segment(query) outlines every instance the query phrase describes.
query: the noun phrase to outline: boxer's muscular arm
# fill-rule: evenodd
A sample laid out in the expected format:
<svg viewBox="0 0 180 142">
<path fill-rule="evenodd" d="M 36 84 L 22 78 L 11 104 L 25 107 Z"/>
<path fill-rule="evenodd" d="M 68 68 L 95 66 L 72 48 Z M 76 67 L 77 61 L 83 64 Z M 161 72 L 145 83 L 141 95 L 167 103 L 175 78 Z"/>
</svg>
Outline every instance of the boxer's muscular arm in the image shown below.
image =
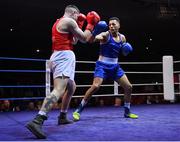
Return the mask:
<svg viewBox="0 0 180 142">
<path fill-rule="evenodd" d="M 90 40 L 92 36 L 92 34 L 91 33 L 95 26 L 100 20 L 100 16 L 94 11 L 92 11 L 88 13 L 86 17 L 85 15 L 81 13 L 78 18 L 77 20 L 78 21 L 76 22 L 80 24 L 81 25 L 76 24 L 73 23 L 75 22 L 72 22 L 72 26 L 70 26 L 71 31 L 75 36 L 76 37 L 82 42 L 86 42 Z M 84 33 L 85 39 L 84 39 L 82 35 L 82 30 L 79 28 L 82 28 L 82 24 L 81 24 L 80 23 L 82 22 L 83 24 L 86 18 L 87 20 L 87 24 L 86 29 L 83 33 Z"/>
<path fill-rule="evenodd" d="M 94 42 L 98 42 L 98 41 L 102 43 L 103 43 L 107 42 L 109 34 L 108 30 L 107 32 L 103 32 L 96 36 L 94 40 Z"/>
<path fill-rule="evenodd" d="M 124 35 L 122 33 L 121 35 L 123 44 L 125 41 L 126 43 L 126 39 Z"/>
<path fill-rule="evenodd" d="M 71 18 L 67 18 L 67 17 L 62 19 L 59 23 L 57 29 L 60 29 L 58 30 L 64 32 L 68 33 L 72 33 L 74 37 L 81 41 L 82 42 L 86 42 L 90 40 L 88 39 L 90 39 L 92 35 L 91 33 L 95 25 L 99 22 L 100 18 L 98 14 L 94 11 L 87 13 L 87 23 L 88 23 L 86 27 L 86 30 L 83 32 L 79 27 L 76 21 L 75 20 Z"/>
<path fill-rule="evenodd" d="M 79 40 L 83 42 L 86 42 L 87 41 L 87 37 L 92 34 L 91 33 L 91 32 L 87 30 L 84 32 L 79 28 L 76 22 L 76 21 L 71 18 L 63 18 L 57 25 L 57 30 L 62 33 L 72 33 L 74 37 L 74 43 L 76 43 L 78 39 Z"/>
<path fill-rule="evenodd" d="M 69 22 L 68 25 L 68 29 L 69 29 L 72 34 L 73 32 L 74 37 L 81 41 L 82 42 L 87 42 L 87 39 L 90 35 L 91 37 L 91 32 L 88 30 L 83 31 L 85 32 L 82 31 L 74 20 L 73 20 Z"/>
</svg>

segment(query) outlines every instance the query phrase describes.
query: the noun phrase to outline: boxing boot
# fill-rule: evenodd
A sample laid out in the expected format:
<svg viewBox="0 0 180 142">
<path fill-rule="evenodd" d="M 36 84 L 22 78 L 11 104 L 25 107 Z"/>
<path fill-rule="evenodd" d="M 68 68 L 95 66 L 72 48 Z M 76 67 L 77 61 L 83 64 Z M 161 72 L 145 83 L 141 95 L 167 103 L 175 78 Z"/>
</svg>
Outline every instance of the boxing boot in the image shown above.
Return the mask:
<svg viewBox="0 0 180 142">
<path fill-rule="evenodd" d="M 47 120 L 47 116 L 41 115 L 40 114 L 36 115 L 36 116 L 33 120 L 28 123 L 27 122 L 26 128 L 27 128 L 39 139 L 45 139 L 46 137 L 45 133 L 42 131 L 42 127 L 44 120 Z"/>
<path fill-rule="evenodd" d="M 67 114 L 65 112 L 61 112 L 59 116 L 58 117 L 58 125 L 69 124 L 73 123 L 73 121 L 72 121 L 67 118 Z"/>
</svg>

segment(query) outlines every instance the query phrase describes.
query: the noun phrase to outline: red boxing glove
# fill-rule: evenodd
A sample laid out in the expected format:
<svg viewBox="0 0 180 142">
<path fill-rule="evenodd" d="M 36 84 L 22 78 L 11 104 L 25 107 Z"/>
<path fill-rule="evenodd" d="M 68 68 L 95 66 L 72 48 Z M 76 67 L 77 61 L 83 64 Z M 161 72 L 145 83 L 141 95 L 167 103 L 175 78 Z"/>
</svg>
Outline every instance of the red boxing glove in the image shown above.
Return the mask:
<svg viewBox="0 0 180 142">
<path fill-rule="evenodd" d="M 86 29 L 92 31 L 93 30 L 95 25 L 100 21 L 100 16 L 94 11 L 92 11 L 88 13 L 87 16 L 87 24 L 88 22 Z"/>
<path fill-rule="evenodd" d="M 86 16 L 84 14 L 80 13 L 77 19 L 77 23 L 80 29 L 82 29 L 83 26 L 86 19 Z"/>
</svg>

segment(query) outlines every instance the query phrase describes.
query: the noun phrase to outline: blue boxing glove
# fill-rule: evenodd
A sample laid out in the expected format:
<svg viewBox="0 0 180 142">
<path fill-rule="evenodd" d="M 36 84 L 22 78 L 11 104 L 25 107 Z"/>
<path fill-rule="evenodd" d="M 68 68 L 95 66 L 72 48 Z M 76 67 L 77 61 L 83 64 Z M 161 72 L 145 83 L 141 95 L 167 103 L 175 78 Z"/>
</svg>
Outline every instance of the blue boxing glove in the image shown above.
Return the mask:
<svg viewBox="0 0 180 142">
<path fill-rule="evenodd" d="M 126 56 L 131 52 L 133 51 L 133 49 L 131 45 L 129 44 L 131 43 L 126 42 L 122 44 L 122 53 L 125 57 Z"/>
<path fill-rule="evenodd" d="M 99 21 L 95 27 L 94 28 L 92 32 L 92 34 L 94 37 L 102 32 L 104 32 L 108 30 L 108 26 L 106 22 L 104 21 Z"/>
</svg>

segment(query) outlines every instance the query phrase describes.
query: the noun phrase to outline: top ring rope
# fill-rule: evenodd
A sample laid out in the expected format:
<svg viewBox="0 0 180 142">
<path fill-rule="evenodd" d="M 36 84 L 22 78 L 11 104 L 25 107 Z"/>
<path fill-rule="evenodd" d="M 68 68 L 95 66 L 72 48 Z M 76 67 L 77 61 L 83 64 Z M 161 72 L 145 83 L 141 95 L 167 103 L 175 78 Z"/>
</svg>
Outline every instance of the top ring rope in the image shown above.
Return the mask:
<svg viewBox="0 0 180 142">
<path fill-rule="evenodd" d="M 18 58 L 4 57 L 0 57 L 0 60 L 15 60 L 28 61 L 46 61 L 46 59 L 39 59 L 25 58 Z"/>
<path fill-rule="evenodd" d="M 0 57 L 0 60 L 14 60 L 29 61 L 45 61 L 48 59 L 39 59 L 25 58 L 20 58 L 6 57 Z M 118 62 L 121 64 L 162 64 L 162 62 Z M 89 63 L 93 63 L 93 64 L 97 62 L 95 61 L 76 61 L 76 63 L 87 63 L 85 64 Z M 180 61 L 174 61 L 174 63 L 179 63 Z"/>
</svg>

